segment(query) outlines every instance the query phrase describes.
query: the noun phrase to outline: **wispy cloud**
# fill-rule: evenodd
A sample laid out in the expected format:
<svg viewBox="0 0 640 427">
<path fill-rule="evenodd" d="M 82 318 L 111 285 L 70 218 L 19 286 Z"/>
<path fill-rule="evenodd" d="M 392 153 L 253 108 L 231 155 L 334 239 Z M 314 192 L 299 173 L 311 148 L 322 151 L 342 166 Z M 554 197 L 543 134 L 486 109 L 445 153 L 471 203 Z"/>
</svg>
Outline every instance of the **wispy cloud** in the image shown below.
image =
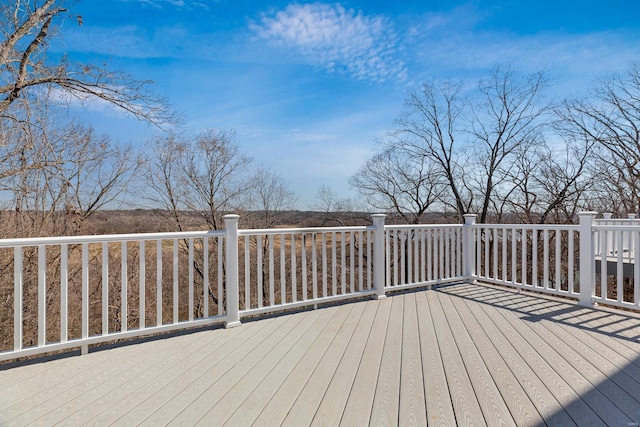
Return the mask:
<svg viewBox="0 0 640 427">
<path fill-rule="evenodd" d="M 206 2 L 194 0 L 119 0 L 126 2 L 135 2 L 144 6 L 148 6 L 161 9 L 167 6 L 179 8 L 184 9 L 202 9 L 209 10 L 209 6 Z"/>
<path fill-rule="evenodd" d="M 344 73 L 358 80 L 368 80 L 376 82 L 391 80 L 405 80 L 407 76 L 405 64 L 400 60 L 398 38 L 390 21 L 383 16 L 365 16 L 362 12 L 344 8 L 339 4 L 312 3 L 314 4 L 292 4 L 272 16 L 263 15 L 259 23 L 252 23 L 251 28 L 257 36 L 299 57 L 302 61 L 331 73 Z"/>
</svg>

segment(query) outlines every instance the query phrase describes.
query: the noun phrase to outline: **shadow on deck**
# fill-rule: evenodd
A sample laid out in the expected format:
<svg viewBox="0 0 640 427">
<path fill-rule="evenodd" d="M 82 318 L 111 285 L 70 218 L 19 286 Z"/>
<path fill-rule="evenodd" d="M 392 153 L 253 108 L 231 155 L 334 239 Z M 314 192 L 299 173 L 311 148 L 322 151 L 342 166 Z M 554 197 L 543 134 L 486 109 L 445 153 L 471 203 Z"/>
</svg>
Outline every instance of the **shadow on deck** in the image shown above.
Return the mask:
<svg viewBox="0 0 640 427">
<path fill-rule="evenodd" d="M 138 341 L 135 345 L 115 346 L 80 357 L 68 357 L 20 366 L 0 372 L 0 425 L 42 424 L 95 425 L 117 424 L 300 425 L 580 425 L 634 426 L 640 419 L 640 316 L 618 310 L 583 308 L 561 299 L 491 286 L 462 284 L 396 294 L 382 301 L 369 300 L 252 321 L 233 329 L 205 329 Z"/>
</svg>

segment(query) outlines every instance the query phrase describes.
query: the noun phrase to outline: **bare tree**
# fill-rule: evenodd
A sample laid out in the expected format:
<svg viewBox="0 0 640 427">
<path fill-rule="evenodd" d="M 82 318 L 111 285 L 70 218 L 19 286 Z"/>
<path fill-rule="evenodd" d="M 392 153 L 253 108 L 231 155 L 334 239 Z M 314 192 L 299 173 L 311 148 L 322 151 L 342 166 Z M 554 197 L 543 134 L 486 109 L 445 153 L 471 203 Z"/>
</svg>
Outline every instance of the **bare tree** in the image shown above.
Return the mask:
<svg viewBox="0 0 640 427">
<path fill-rule="evenodd" d="M 428 159 L 438 167 L 448 186 L 454 208 L 460 217 L 468 211 L 472 203 L 472 194 L 465 189 L 463 158 L 460 148 L 458 139 L 464 132 L 461 122 L 461 116 L 464 111 L 465 103 L 461 96 L 463 85 L 455 82 L 447 81 L 438 86 L 432 83 L 424 83 L 420 91 L 411 92 L 406 102 L 407 113 L 397 119 L 393 129 L 390 133 L 390 140 L 385 143 L 390 148 L 403 150 L 416 157 Z"/>
<path fill-rule="evenodd" d="M 48 101 L 44 99 L 37 103 L 30 103 L 22 112 L 26 116 L 24 121 L 5 121 L 0 124 L 3 137 L 0 152 L 3 161 L 0 167 L 0 190 L 6 201 L 11 200 L 11 207 L 14 213 L 11 231 L 14 235 L 27 236 L 66 233 L 75 233 L 81 230 L 83 222 L 97 210 L 113 202 L 125 192 L 138 167 L 138 159 L 130 148 L 120 148 L 106 136 L 97 134 L 92 127 L 76 124 L 58 110 L 50 108 Z"/>
<path fill-rule="evenodd" d="M 471 105 L 472 117 L 470 129 L 477 168 L 483 172 L 479 178 L 480 187 L 477 192 L 481 199 L 479 222 L 483 223 L 487 221 L 491 206 L 500 197 L 497 191 L 501 188 L 508 195 L 513 190 L 509 178 L 509 171 L 512 167 L 517 154 L 526 151 L 527 147 L 542 143 L 542 128 L 546 123 L 540 119 L 547 110 L 547 106 L 538 104 L 539 97 L 546 86 L 545 76 L 541 72 L 522 77 L 518 75 L 510 68 L 496 67 L 488 79 L 478 83 L 482 101 Z"/>
<path fill-rule="evenodd" d="M 293 209 L 296 198 L 295 192 L 291 190 L 288 183 L 278 174 L 264 167 L 258 167 L 254 172 L 250 179 L 249 187 L 242 205 L 246 212 L 245 215 L 249 221 L 259 228 L 273 228 L 284 211 Z"/>
<path fill-rule="evenodd" d="M 243 196 L 251 186 L 247 176 L 252 159 L 241 151 L 237 143 L 233 132 L 210 130 L 194 136 L 170 134 L 156 137 L 152 143 L 153 149 L 147 157 L 146 168 L 146 181 L 151 191 L 146 197 L 169 211 L 175 224 L 180 231 L 184 229 L 183 212 L 197 213 L 213 231 L 222 229 L 222 216 L 235 210 L 239 209 Z"/>
<path fill-rule="evenodd" d="M 185 231 L 185 227 L 181 212 L 184 207 L 183 195 L 184 189 L 183 161 L 187 147 L 187 143 L 178 138 L 177 134 L 168 134 L 163 136 L 158 136 L 150 142 L 151 152 L 144 164 L 144 181 L 149 191 L 143 193 L 145 198 L 153 205 L 160 206 L 171 216 L 171 223 L 179 231 Z"/>
<path fill-rule="evenodd" d="M 640 63 L 630 65 L 625 73 L 618 73 L 604 77 L 592 90 L 590 99 L 575 99 L 566 101 L 555 111 L 564 125 L 564 130 L 574 136 L 574 138 L 597 143 L 608 155 L 601 155 L 601 164 L 607 165 L 603 179 L 614 185 L 613 192 L 623 199 L 622 205 L 629 211 L 637 211 L 640 200 Z"/>
<path fill-rule="evenodd" d="M 375 155 L 354 175 L 350 179 L 351 185 L 362 195 L 367 199 L 369 204 L 377 211 L 394 212 L 407 224 L 417 224 L 425 212 L 440 199 L 446 187 L 446 181 L 439 169 L 435 167 L 429 158 L 422 156 L 415 155 L 400 148 L 389 148 Z"/>
<path fill-rule="evenodd" d="M 462 82 L 424 83 L 420 91 L 411 92 L 406 102 L 407 112 L 396 120 L 382 151 L 390 150 L 428 168 L 408 167 L 406 163 L 399 163 L 389 154 L 381 154 L 365 168 L 384 162 L 391 169 L 385 173 L 386 178 L 377 189 L 369 189 L 379 194 L 397 194 L 397 190 L 390 191 L 389 182 L 393 179 L 404 179 L 402 187 L 415 193 L 415 186 L 407 183 L 425 183 L 425 175 L 430 176 L 433 187 L 444 208 L 452 207 L 462 221 L 462 215 L 472 210 L 480 212 L 480 222 L 500 221 L 507 201 L 516 189 L 513 179 L 514 168 L 519 156 L 527 152 L 527 147 L 543 144 L 544 114 L 549 108 L 541 103 L 541 94 L 547 83 L 543 73 L 523 75 L 507 67 L 495 67 L 487 79 L 479 81 L 474 92 L 473 85 Z M 407 204 L 393 203 L 408 213 Z M 360 179 L 357 184 L 363 188 L 365 181 Z M 414 203 L 422 204 L 418 198 L 414 197 Z M 447 191 L 439 190 L 443 183 Z"/>
<path fill-rule="evenodd" d="M 593 185 L 593 176 L 590 169 L 592 164 L 593 144 L 585 145 L 570 141 L 563 141 L 565 145 L 560 145 L 554 149 L 547 146 L 528 147 L 527 151 L 518 154 L 514 166 L 510 169 L 509 178 L 513 186 L 513 191 L 503 199 L 503 205 L 510 215 L 510 221 L 518 220 L 527 223 L 570 223 L 575 221 L 578 210 L 583 207 L 589 192 Z"/>
<path fill-rule="evenodd" d="M 340 226 L 344 226 L 368 224 L 372 221 L 370 215 L 364 213 L 366 210 L 362 203 L 349 197 L 339 197 L 331 187 L 326 185 L 323 185 L 318 188 L 314 203 L 310 206 L 313 210 L 324 213 L 324 217 L 319 225 L 324 226 L 331 224 L 336 224 Z"/>
<path fill-rule="evenodd" d="M 151 81 L 136 80 L 124 73 L 116 72 L 91 64 L 73 64 L 65 57 L 57 61 L 50 60 L 46 55 L 50 42 L 61 30 L 62 24 L 70 15 L 63 0 L 4 0 L 0 5 L 0 26 L 2 33 L 0 40 L 0 116 L 7 118 L 15 118 L 14 113 L 10 109 L 18 99 L 24 96 L 37 97 L 42 89 L 55 88 L 83 102 L 93 98 L 107 102 L 143 120 L 158 124 L 175 119 L 166 107 L 166 102 L 149 91 Z"/>
</svg>

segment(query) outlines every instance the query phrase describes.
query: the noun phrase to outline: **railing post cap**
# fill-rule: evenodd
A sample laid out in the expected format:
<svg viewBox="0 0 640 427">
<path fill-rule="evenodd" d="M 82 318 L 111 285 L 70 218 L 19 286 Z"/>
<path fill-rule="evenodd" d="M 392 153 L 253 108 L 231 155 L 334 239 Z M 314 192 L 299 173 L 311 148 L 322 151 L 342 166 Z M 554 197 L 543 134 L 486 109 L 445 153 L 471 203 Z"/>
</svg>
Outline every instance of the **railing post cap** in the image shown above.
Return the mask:
<svg viewBox="0 0 640 427">
<path fill-rule="evenodd" d="M 579 217 L 586 216 L 597 216 L 598 214 L 598 212 L 592 211 L 581 211 L 583 212 L 579 212 L 578 215 Z"/>
<path fill-rule="evenodd" d="M 240 217 L 240 215 L 236 214 L 227 214 L 223 216 L 223 219 L 228 220 L 239 219 Z"/>
<path fill-rule="evenodd" d="M 380 213 L 379 213 L 375 214 L 370 215 L 374 218 L 384 218 L 388 215 Z"/>
</svg>

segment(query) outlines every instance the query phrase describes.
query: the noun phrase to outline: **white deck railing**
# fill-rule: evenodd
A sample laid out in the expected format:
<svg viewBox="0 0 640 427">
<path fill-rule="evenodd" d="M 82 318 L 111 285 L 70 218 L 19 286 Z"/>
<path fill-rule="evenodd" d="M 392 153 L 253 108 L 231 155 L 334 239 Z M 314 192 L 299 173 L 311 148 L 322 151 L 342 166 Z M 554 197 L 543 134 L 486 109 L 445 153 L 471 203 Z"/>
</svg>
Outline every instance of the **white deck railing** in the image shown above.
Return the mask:
<svg viewBox="0 0 640 427">
<path fill-rule="evenodd" d="M 577 298 L 580 296 L 578 281 L 579 277 L 576 273 L 578 269 L 576 252 L 579 227 L 568 225 L 475 225 L 476 253 L 476 276 L 477 280 Z"/>
<path fill-rule="evenodd" d="M 640 311 L 640 270 L 633 268 L 640 263 L 636 248 L 640 242 L 640 224 L 636 220 L 596 221 L 593 211 L 580 214 L 580 225 L 499 225 L 475 224 L 475 215 L 466 215 L 464 225 L 384 225 L 385 215 L 373 215 L 373 226 L 358 227 L 238 230 L 238 215 L 225 216 L 225 231 L 94 236 L 0 240 L 0 296 L 4 304 L 0 306 L 0 361 L 79 346 L 85 353 L 91 344 L 195 326 L 224 322 L 229 328 L 248 316 L 361 297 L 384 298 L 386 293 L 407 288 L 464 281 L 493 283 L 574 298 L 587 307 L 599 302 Z"/>
</svg>

